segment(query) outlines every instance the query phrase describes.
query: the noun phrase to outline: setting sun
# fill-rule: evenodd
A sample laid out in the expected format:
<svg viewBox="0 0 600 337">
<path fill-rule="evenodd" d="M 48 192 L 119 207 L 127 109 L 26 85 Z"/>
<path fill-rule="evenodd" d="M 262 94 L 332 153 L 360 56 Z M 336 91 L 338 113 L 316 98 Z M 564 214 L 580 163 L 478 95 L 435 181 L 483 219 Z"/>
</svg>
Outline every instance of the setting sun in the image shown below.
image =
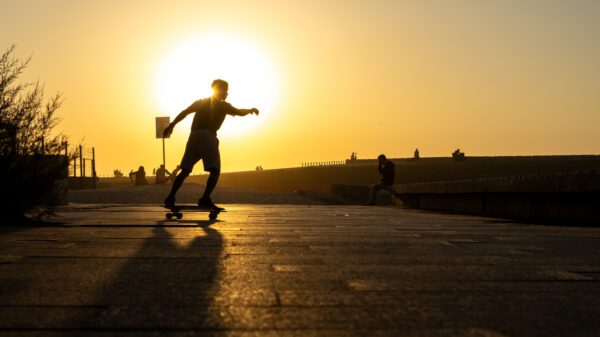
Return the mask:
<svg viewBox="0 0 600 337">
<path fill-rule="evenodd" d="M 167 52 L 157 71 L 155 95 L 159 105 L 161 115 L 169 115 L 173 117 L 196 100 L 213 95 L 209 84 L 215 79 L 220 78 L 228 81 L 230 85 L 228 101 L 236 107 L 241 108 L 257 107 L 260 111 L 260 118 L 237 118 L 229 117 L 220 131 L 219 135 L 238 135 L 246 131 L 256 128 L 259 124 L 264 123 L 272 112 L 274 102 L 277 96 L 277 87 L 275 72 L 271 63 L 260 49 L 247 41 L 226 35 L 208 35 L 184 40 Z M 190 128 L 191 117 L 182 122 L 188 127 L 179 130 Z"/>
</svg>

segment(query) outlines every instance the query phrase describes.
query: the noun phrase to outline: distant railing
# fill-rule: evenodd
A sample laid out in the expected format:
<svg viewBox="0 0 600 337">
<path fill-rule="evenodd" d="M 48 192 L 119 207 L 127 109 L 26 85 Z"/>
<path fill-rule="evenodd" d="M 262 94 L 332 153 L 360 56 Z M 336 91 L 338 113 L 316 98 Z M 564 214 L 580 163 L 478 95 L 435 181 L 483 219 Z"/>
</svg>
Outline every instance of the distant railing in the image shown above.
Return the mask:
<svg viewBox="0 0 600 337">
<path fill-rule="evenodd" d="M 344 165 L 347 163 L 344 161 L 324 161 L 320 162 L 309 162 L 303 163 L 302 162 L 301 167 L 322 167 L 333 166 Z"/>
</svg>

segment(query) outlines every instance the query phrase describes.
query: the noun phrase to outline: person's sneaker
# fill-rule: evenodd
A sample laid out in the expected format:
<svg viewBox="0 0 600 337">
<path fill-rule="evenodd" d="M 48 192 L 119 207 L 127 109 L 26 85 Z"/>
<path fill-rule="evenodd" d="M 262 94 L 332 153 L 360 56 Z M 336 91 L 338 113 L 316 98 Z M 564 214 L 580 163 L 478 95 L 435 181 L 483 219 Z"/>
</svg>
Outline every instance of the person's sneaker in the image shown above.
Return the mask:
<svg viewBox="0 0 600 337">
<path fill-rule="evenodd" d="M 173 208 L 175 205 L 175 198 L 171 196 L 168 196 L 164 201 L 164 203 L 165 207 L 169 208 Z"/>
<path fill-rule="evenodd" d="M 377 205 L 373 202 L 369 202 L 364 205 L 366 206 L 373 206 Z"/>
<path fill-rule="evenodd" d="M 198 200 L 198 206 L 201 208 L 208 208 L 217 211 L 221 211 L 225 209 L 220 207 L 219 207 L 213 203 L 210 197 L 203 197 Z"/>
</svg>

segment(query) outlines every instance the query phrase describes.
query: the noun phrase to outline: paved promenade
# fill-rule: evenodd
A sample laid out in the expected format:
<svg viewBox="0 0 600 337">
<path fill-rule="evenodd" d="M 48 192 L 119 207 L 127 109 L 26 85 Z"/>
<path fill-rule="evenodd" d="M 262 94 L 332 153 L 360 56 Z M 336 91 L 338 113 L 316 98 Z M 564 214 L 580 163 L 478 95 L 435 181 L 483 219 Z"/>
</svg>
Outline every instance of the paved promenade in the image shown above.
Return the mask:
<svg viewBox="0 0 600 337">
<path fill-rule="evenodd" d="M 586 228 L 531 225 L 477 217 L 439 214 L 393 208 L 350 206 L 228 205 L 228 213 L 221 214 L 217 222 L 209 224 L 207 214 L 185 214 L 182 220 L 164 221 L 164 210 L 158 207 L 72 205 L 58 211 L 57 224 L 30 228 L 0 227 L 0 336 L 107 335 L 132 336 L 174 335 L 243 336 L 600 336 L 600 228 Z"/>
</svg>

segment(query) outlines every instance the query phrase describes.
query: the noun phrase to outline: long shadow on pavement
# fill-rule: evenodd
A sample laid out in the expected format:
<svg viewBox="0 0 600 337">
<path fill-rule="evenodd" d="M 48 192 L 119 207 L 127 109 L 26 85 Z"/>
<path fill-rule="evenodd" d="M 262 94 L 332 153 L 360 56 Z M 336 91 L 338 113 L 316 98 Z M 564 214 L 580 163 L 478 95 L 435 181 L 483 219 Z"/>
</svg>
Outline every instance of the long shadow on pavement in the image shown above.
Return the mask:
<svg viewBox="0 0 600 337">
<path fill-rule="evenodd" d="M 175 236 L 167 230 L 171 227 L 159 221 L 152 231 L 153 235 L 144 241 L 136 256 L 129 258 L 126 264 L 119 269 L 116 275 L 104 289 L 97 302 L 105 308 L 95 315 L 80 317 L 74 325 L 89 330 L 120 330 L 145 332 L 152 331 L 201 330 L 208 325 L 215 326 L 207 321 L 208 308 L 215 291 L 215 282 L 218 272 L 219 260 L 223 247 L 221 233 L 202 222 L 195 222 L 201 225 L 197 227 L 185 226 L 178 226 Z M 190 238 L 192 229 L 197 236 Z M 180 227 L 189 227 L 189 232 Z"/>
</svg>

